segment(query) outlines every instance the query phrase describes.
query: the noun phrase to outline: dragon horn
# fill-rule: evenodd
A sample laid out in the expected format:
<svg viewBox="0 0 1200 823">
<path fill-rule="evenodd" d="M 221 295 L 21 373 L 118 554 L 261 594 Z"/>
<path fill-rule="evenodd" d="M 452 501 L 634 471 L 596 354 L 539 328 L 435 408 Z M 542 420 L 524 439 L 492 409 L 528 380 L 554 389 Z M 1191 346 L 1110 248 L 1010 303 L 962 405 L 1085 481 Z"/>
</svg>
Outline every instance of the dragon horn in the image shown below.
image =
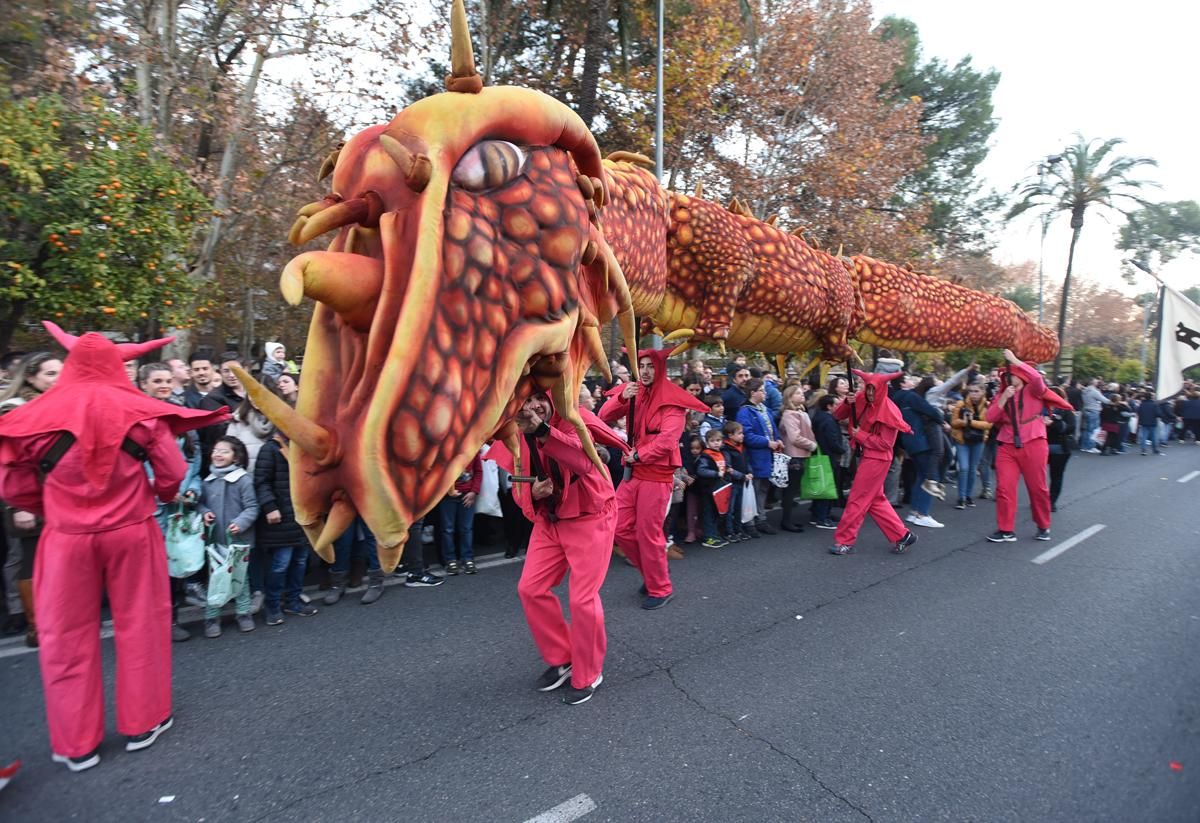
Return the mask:
<svg viewBox="0 0 1200 823">
<path fill-rule="evenodd" d="M 321 464 L 327 465 L 337 461 L 337 451 L 331 432 L 319 424 L 303 416 L 282 399 L 264 387 L 239 366 L 233 365 L 233 370 L 244 387 L 253 404 L 275 424 L 288 438 Z"/>
<path fill-rule="evenodd" d="M 170 336 L 138 343 L 127 343 L 117 344 L 117 349 L 123 361 L 129 361 L 135 360 L 150 352 L 163 348 L 176 340 L 175 336 Z"/>
<path fill-rule="evenodd" d="M 330 511 L 316 540 L 312 543 L 314 551 L 329 563 L 334 556 L 333 543 L 339 537 L 352 525 L 357 515 L 355 508 L 345 499 L 338 499 L 331 504 Z"/>
<path fill-rule="evenodd" d="M 432 164 L 426 155 L 413 153 L 399 141 L 387 134 L 379 134 L 379 141 L 380 145 L 397 165 L 405 177 L 407 186 L 415 193 L 421 193 L 427 185 L 432 175 Z"/>
<path fill-rule="evenodd" d="M 454 0 L 451 11 L 451 74 L 446 80 L 446 87 L 450 91 L 477 93 L 482 89 L 482 80 L 476 70 L 470 37 L 469 26 L 463 0 Z"/>
</svg>

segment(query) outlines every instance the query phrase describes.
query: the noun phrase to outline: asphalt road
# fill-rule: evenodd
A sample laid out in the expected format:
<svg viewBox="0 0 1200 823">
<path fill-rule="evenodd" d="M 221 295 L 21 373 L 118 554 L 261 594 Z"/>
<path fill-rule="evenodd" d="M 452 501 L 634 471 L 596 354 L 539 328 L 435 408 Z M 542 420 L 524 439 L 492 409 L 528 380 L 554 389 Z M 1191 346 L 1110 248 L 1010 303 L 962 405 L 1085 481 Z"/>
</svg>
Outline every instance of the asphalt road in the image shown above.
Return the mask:
<svg viewBox="0 0 1200 823">
<path fill-rule="evenodd" d="M 610 643 L 604 683 L 591 702 L 571 708 L 530 688 L 541 669 L 514 592 L 520 564 L 499 564 L 433 589 L 392 588 L 371 608 L 348 599 L 312 618 L 175 646 L 175 727 L 147 751 L 127 754 L 114 730 L 104 742 L 101 766 L 75 776 L 50 761 L 36 657 L 0 643 L 0 758 L 24 757 L 26 768 L 0 796 L 0 820 L 177 821 L 541 821 L 1195 821 L 1200 819 L 1200 537 L 1200 475 L 1200 446 L 1176 446 L 1164 457 L 1073 457 L 1050 543 L 1035 541 L 1025 505 L 1017 544 L 990 544 L 992 503 L 961 513 L 939 503 L 934 513 L 948 528 L 922 532 L 911 554 L 893 557 L 875 527 L 865 527 L 854 556 L 830 556 L 831 531 L 783 534 L 718 550 L 693 548 L 672 567 L 678 598 L 657 613 L 638 609 L 636 572 L 614 561 L 604 591 Z M 1032 561 L 1097 524 L 1104 527 L 1046 563 Z"/>
</svg>

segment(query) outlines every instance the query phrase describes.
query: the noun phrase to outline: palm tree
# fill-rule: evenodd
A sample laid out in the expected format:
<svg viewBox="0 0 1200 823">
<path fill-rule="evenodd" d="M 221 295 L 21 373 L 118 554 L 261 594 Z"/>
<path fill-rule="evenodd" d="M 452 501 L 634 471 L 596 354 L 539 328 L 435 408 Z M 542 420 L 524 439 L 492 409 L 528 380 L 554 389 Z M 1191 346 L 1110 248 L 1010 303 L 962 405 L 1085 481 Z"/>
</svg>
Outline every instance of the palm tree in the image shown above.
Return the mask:
<svg viewBox="0 0 1200 823">
<path fill-rule="evenodd" d="M 1126 215 L 1136 207 L 1146 207 L 1151 205 L 1138 194 L 1144 188 L 1158 185 L 1153 182 L 1136 178 L 1131 174 L 1141 166 L 1158 166 L 1151 158 L 1134 158 L 1111 154 L 1125 141 L 1116 138 L 1105 141 L 1087 141 L 1077 134 L 1077 142 L 1063 151 L 1061 161 L 1042 168 L 1042 173 L 1019 185 L 1016 194 L 1017 200 L 1006 216 L 1011 219 L 1029 210 L 1037 210 L 1050 217 L 1059 212 L 1069 212 L 1072 232 L 1067 266 L 1061 298 L 1058 326 L 1060 350 L 1055 360 L 1053 374 L 1058 375 L 1065 337 L 1065 330 L 1075 248 L 1083 227 L 1085 213 L 1089 207 L 1119 211 Z"/>
</svg>

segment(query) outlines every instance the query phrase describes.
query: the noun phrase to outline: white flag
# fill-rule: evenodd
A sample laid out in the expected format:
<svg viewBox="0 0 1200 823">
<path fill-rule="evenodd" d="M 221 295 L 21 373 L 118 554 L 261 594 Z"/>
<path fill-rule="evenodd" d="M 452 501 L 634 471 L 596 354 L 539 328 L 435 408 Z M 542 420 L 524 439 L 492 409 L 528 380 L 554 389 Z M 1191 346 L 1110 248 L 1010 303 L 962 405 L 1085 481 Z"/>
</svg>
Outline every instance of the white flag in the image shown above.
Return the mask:
<svg viewBox="0 0 1200 823">
<path fill-rule="evenodd" d="M 1182 374 L 1185 369 L 1200 364 L 1200 307 L 1182 294 L 1164 284 L 1162 288 L 1160 319 L 1160 335 L 1158 351 L 1158 365 L 1156 381 L 1156 398 L 1162 400 L 1173 396 L 1181 390 L 1183 382 Z"/>
</svg>

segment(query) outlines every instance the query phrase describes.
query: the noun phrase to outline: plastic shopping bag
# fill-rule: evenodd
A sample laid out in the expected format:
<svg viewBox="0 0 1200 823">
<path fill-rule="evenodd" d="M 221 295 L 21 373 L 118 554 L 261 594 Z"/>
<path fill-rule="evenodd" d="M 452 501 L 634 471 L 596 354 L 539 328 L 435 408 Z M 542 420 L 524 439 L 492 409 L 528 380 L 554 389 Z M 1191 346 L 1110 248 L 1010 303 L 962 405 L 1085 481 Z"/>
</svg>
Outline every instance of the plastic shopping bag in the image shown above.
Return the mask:
<svg viewBox="0 0 1200 823">
<path fill-rule="evenodd" d="M 812 500 L 837 499 L 837 490 L 830 458 L 818 450 L 807 459 L 803 476 L 801 482 L 801 499 Z"/>
<path fill-rule="evenodd" d="M 164 536 L 168 562 L 169 575 L 173 578 L 185 578 L 197 572 L 204 564 L 206 558 L 203 519 L 199 511 L 187 509 L 182 505 L 173 505 L 168 509 L 166 530 Z"/>
<path fill-rule="evenodd" d="M 789 481 L 789 466 L 791 458 L 782 452 L 773 452 L 773 458 L 772 471 L 769 480 L 772 485 L 779 488 L 786 488 Z"/>
<path fill-rule="evenodd" d="M 220 608 L 240 594 L 246 583 L 250 545 L 246 543 L 235 543 L 231 541 L 225 546 L 211 541 L 206 547 L 209 563 L 209 581 L 207 591 L 207 602 L 209 607 Z"/>
<path fill-rule="evenodd" d="M 741 522 L 744 523 L 752 522 L 757 518 L 758 514 L 755 491 L 751 480 L 745 480 L 744 484 L 741 511 Z"/>
</svg>

